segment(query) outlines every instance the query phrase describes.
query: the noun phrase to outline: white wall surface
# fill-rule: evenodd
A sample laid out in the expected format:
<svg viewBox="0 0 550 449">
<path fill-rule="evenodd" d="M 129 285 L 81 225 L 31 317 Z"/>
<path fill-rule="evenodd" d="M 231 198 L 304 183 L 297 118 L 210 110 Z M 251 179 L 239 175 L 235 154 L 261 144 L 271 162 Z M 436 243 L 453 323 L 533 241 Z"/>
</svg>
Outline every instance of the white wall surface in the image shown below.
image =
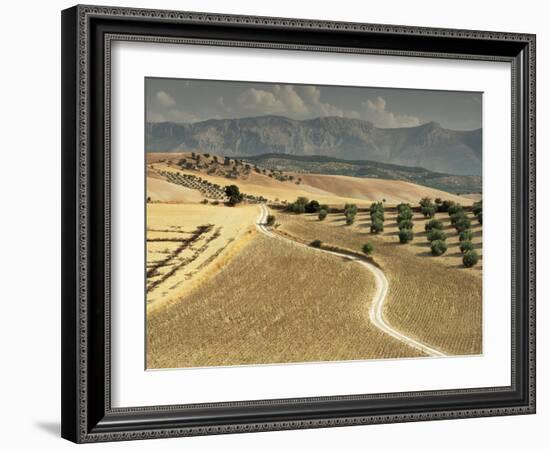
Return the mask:
<svg viewBox="0 0 550 449">
<path fill-rule="evenodd" d="M 0 322 L 1 361 L 0 370 L 0 445 L 7 448 L 24 447 L 67 447 L 71 444 L 59 438 L 60 367 L 60 10 L 73 5 L 70 1 L 53 0 L 46 2 L 33 1 L 2 4 L 0 89 L 1 159 L 0 181 L 2 196 L 0 227 L 0 278 L 2 282 Z M 544 3 L 532 0 L 488 2 L 465 0 L 457 2 L 395 0 L 386 2 L 362 2 L 347 0 L 332 2 L 279 0 L 270 2 L 246 0 L 157 0 L 110 1 L 112 5 L 290 17 L 537 33 L 538 52 L 538 195 L 539 201 L 538 300 L 538 414 L 534 416 L 505 417 L 328 429 L 204 437 L 198 438 L 116 443 L 119 448 L 166 447 L 211 448 L 330 447 L 441 448 L 488 447 L 511 448 L 526 444 L 543 448 L 550 419 L 548 377 L 550 310 L 544 274 L 550 272 L 548 258 L 541 256 L 550 250 L 542 225 L 550 220 L 549 209 L 542 207 L 549 190 L 545 169 L 550 166 L 548 149 L 550 141 L 546 125 L 550 120 L 550 91 L 544 80 L 550 79 L 548 12 Z"/>
</svg>

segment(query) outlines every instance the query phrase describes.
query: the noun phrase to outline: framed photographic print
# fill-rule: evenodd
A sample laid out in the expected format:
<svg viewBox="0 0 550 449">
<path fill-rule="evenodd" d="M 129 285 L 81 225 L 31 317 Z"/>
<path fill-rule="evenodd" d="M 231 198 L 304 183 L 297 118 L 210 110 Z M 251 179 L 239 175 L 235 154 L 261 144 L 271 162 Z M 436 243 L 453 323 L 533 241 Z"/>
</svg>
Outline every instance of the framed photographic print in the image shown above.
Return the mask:
<svg viewBox="0 0 550 449">
<path fill-rule="evenodd" d="M 76 6 L 62 12 L 62 184 L 63 188 L 62 371 L 62 436 L 76 443 L 535 413 L 535 35 L 89 6 Z"/>
</svg>

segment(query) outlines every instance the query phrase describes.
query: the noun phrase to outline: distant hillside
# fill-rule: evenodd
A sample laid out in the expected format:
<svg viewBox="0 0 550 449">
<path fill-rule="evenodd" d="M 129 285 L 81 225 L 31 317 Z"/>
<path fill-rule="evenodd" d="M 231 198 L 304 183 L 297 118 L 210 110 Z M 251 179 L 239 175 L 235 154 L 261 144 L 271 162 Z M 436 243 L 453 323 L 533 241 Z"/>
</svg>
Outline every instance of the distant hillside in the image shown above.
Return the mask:
<svg viewBox="0 0 550 449">
<path fill-rule="evenodd" d="M 335 117 L 327 117 L 304 120 L 295 120 L 279 116 L 262 116 L 248 118 L 212 120 L 188 124 L 179 124 L 168 122 L 146 124 L 146 144 L 148 152 L 174 152 L 187 151 L 210 152 L 231 156 L 254 156 L 267 153 L 272 153 L 302 156 L 326 156 L 349 160 L 366 160 L 422 168 L 439 172 L 463 175 L 481 175 L 482 130 L 458 131 L 445 129 L 433 122 L 421 126 L 405 128 L 377 128 L 370 122 L 354 119 Z"/>
<path fill-rule="evenodd" d="M 388 205 L 395 205 L 401 202 L 416 204 L 424 197 L 447 199 L 468 206 L 474 202 L 465 196 L 458 196 L 448 192 L 404 180 L 365 178 L 349 176 L 288 172 L 264 167 L 246 160 L 223 157 L 208 153 L 182 152 L 184 153 L 147 153 L 147 195 L 150 201 L 181 202 L 224 201 L 223 186 L 236 184 L 245 196 L 245 201 L 254 203 L 267 201 L 278 205 L 294 201 L 301 196 L 340 208 L 346 203 L 355 203 L 361 207 L 367 207 L 374 201 L 386 201 Z"/>
<path fill-rule="evenodd" d="M 454 175 L 435 172 L 419 167 L 409 167 L 370 161 L 363 161 L 359 160 L 351 161 L 323 156 L 299 156 L 276 154 L 265 154 L 251 157 L 242 156 L 245 160 L 251 163 L 271 170 L 288 172 L 351 176 L 362 178 L 374 178 L 394 180 L 403 180 L 454 193 L 469 193 L 482 191 L 481 176 Z"/>
</svg>

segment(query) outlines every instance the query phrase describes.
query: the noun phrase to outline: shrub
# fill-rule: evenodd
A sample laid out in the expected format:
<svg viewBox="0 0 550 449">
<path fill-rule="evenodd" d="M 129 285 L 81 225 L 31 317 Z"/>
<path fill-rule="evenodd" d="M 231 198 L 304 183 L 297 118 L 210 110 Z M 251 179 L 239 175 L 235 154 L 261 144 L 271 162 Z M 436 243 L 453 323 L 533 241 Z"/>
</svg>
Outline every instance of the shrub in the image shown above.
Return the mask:
<svg viewBox="0 0 550 449">
<path fill-rule="evenodd" d="M 453 203 L 449 205 L 448 209 L 448 213 L 450 216 L 455 214 L 458 212 L 463 212 L 463 209 L 461 205 L 456 203 Z"/>
<path fill-rule="evenodd" d="M 399 239 L 400 243 L 404 244 L 412 240 L 413 240 L 413 231 L 412 233 L 411 229 L 401 229 L 399 232 Z"/>
<path fill-rule="evenodd" d="M 478 261 L 479 257 L 476 251 L 474 250 L 469 250 L 464 253 L 463 258 L 463 265 L 468 268 L 474 266 Z"/>
<path fill-rule="evenodd" d="M 287 211 L 292 212 L 298 214 L 305 213 L 305 206 L 302 204 L 294 203 L 292 203 L 287 206 Z"/>
<path fill-rule="evenodd" d="M 403 210 L 402 213 L 401 211 L 397 217 L 397 223 L 400 223 L 405 220 L 412 220 L 413 217 L 412 210 L 408 209 L 409 210 Z"/>
<path fill-rule="evenodd" d="M 454 204 L 453 202 L 448 200 L 444 200 L 441 204 L 437 204 L 437 210 L 440 212 L 448 212 L 452 204 Z"/>
<path fill-rule="evenodd" d="M 472 239 L 473 235 L 473 233 L 469 230 L 464 230 L 459 233 L 459 241 L 461 242 L 465 241 L 469 241 Z"/>
<path fill-rule="evenodd" d="M 217 200 L 215 200 L 210 203 L 213 205 L 219 205 L 219 201 Z"/>
<path fill-rule="evenodd" d="M 305 213 L 306 211 L 306 207 L 309 203 L 308 199 L 304 197 L 298 197 L 296 201 L 292 203 L 289 204 L 285 209 L 286 211 L 291 212 L 298 214 Z"/>
<path fill-rule="evenodd" d="M 425 197 L 421 199 L 419 203 L 421 207 L 429 207 L 433 205 L 431 198 Z"/>
<path fill-rule="evenodd" d="M 208 204 L 208 200 L 206 199 L 204 199 L 200 202 L 203 204 Z"/>
<path fill-rule="evenodd" d="M 433 206 L 429 206 L 421 207 L 421 212 L 425 218 L 433 218 L 435 215 L 436 211 L 436 207 L 432 205 Z"/>
<path fill-rule="evenodd" d="M 327 217 L 328 213 L 326 209 L 321 209 L 319 212 L 319 213 L 318 217 L 320 221 L 324 220 Z"/>
<path fill-rule="evenodd" d="M 317 240 L 313 240 L 310 244 L 310 246 L 311 246 L 315 248 L 320 248 L 322 246 L 322 242 L 321 241 L 316 239 Z"/>
<path fill-rule="evenodd" d="M 357 213 L 358 209 L 356 205 L 354 204 L 352 204 L 346 203 L 344 209 L 344 214 L 351 214 L 355 215 Z"/>
<path fill-rule="evenodd" d="M 383 223 L 382 221 L 378 219 L 374 219 L 371 223 L 370 230 L 371 233 L 378 233 L 383 231 L 384 227 Z"/>
<path fill-rule="evenodd" d="M 374 250 L 374 248 L 372 244 L 367 242 L 367 243 L 364 244 L 362 248 L 363 253 L 367 255 L 368 256 L 372 254 Z"/>
<path fill-rule="evenodd" d="M 384 206 L 382 202 L 375 202 L 371 204 L 370 208 L 370 212 L 371 214 L 377 211 L 378 210 L 383 212 L 384 210 Z"/>
<path fill-rule="evenodd" d="M 407 203 L 401 203 L 397 205 L 397 210 L 398 214 L 400 214 L 405 211 L 411 211 L 411 208 L 409 204 Z"/>
<path fill-rule="evenodd" d="M 466 241 L 461 242 L 459 247 L 461 252 L 464 253 L 466 252 L 474 249 L 473 243 L 469 240 L 464 240 Z"/>
<path fill-rule="evenodd" d="M 371 213 L 371 219 L 377 219 L 381 221 L 384 221 L 384 212 L 379 210 L 374 211 L 376 212 Z"/>
<path fill-rule="evenodd" d="M 269 214 L 267 217 L 266 221 L 266 225 L 269 226 L 273 226 L 275 223 L 276 219 L 274 215 Z"/>
<path fill-rule="evenodd" d="M 455 226 L 457 222 L 463 219 L 465 219 L 467 218 L 466 214 L 462 211 L 460 211 L 450 216 L 450 220 L 452 225 Z"/>
<path fill-rule="evenodd" d="M 240 191 L 237 185 L 229 185 L 224 188 L 225 193 L 229 199 L 229 203 L 232 207 L 233 206 L 243 201 L 243 195 Z"/>
<path fill-rule="evenodd" d="M 425 224 L 425 228 L 426 232 L 431 231 L 429 230 L 435 229 L 442 230 L 443 228 L 443 223 L 439 220 L 435 219 L 431 219 Z"/>
<path fill-rule="evenodd" d="M 358 209 L 356 205 L 354 204 L 346 204 L 344 210 L 344 214 L 346 218 L 346 224 L 349 225 L 353 224 L 355 220 L 355 217 L 357 213 Z"/>
<path fill-rule="evenodd" d="M 305 212 L 308 213 L 315 213 L 319 212 L 320 208 L 320 206 L 319 202 L 315 200 L 310 200 L 305 206 Z"/>
<path fill-rule="evenodd" d="M 465 217 L 456 222 L 455 227 L 455 228 L 459 233 L 469 229 L 471 225 L 471 224 L 470 220 L 466 217 Z"/>
<path fill-rule="evenodd" d="M 431 242 L 431 253 L 435 256 L 439 256 L 445 253 L 447 249 L 446 243 L 444 241 L 440 240 L 435 240 Z"/>
<path fill-rule="evenodd" d="M 399 230 L 411 230 L 413 227 L 413 222 L 410 220 L 402 220 L 398 225 Z"/>
<path fill-rule="evenodd" d="M 421 207 L 421 212 L 425 218 L 426 217 L 432 218 L 435 216 L 436 208 L 436 207 L 430 198 L 424 197 L 426 198 L 421 199 L 419 203 Z"/>
<path fill-rule="evenodd" d="M 432 229 L 427 233 L 427 237 L 428 241 L 432 242 L 437 240 L 444 241 L 446 240 L 446 236 L 444 232 L 438 229 Z"/>
<path fill-rule="evenodd" d="M 477 216 L 481 213 L 482 213 L 482 201 L 481 201 L 473 203 L 473 208 L 472 208 L 474 216 L 478 217 Z"/>
</svg>

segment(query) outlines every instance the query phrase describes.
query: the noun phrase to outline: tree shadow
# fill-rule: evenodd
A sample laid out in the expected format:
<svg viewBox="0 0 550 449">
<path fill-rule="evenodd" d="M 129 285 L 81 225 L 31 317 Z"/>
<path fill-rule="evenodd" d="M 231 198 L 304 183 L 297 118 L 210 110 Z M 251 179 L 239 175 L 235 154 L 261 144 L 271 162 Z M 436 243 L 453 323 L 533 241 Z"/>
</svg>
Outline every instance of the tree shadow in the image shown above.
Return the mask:
<svg viewBox="0 0 550 449">
<path fill-rule="evenodd" d="M 436 257 L 438 256 L 434 256 L 431 252 L 432 251 L 428 251 L 426 252 L 422 252 L 417 254 L 417 256 L 422 257 Z"/>
<path fill-rule="evenodd" d="M 430 247 L 430 242 L 426 241 L 422 242 L 423 241 L 415 241 L 411 243 L 411 244 L 417 247 Z"/>
</svg>

